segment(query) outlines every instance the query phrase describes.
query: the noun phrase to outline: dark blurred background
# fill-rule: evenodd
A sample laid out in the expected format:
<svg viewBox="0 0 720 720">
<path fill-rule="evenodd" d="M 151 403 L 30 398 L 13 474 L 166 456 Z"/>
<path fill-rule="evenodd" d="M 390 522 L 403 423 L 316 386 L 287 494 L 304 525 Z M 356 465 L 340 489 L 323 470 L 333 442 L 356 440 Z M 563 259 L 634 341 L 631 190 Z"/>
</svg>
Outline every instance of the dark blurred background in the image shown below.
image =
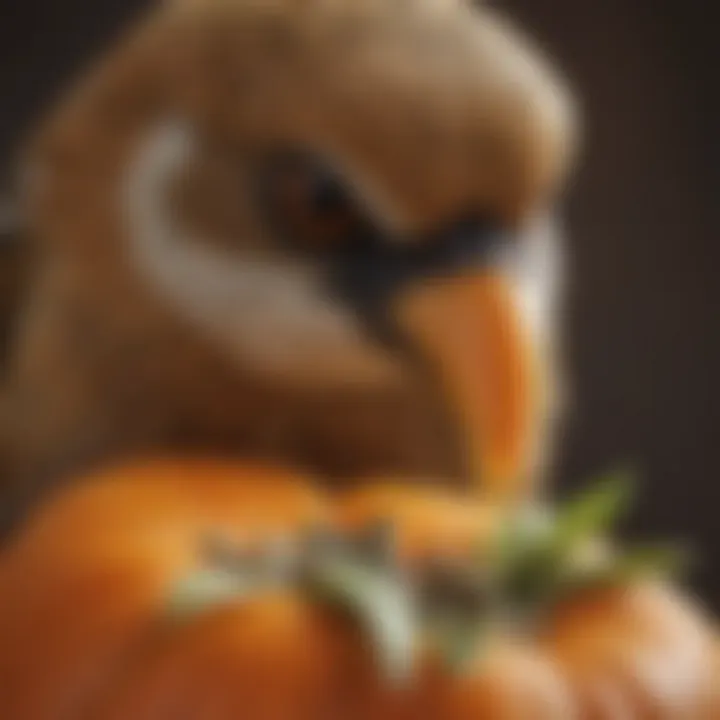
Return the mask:
<svg viewBox="0 0 720 720">
<path fill-rule="evenodd" d="M 702 561 L 693 578 L 697 588 L 720 610 L 720 393 L 715 374 L 720 368 L 720 242 L 717 203 L 720 142 L 715 135 L 718 86 L 710 3 L 702 0 L 508 0 L 501 5 L 530 30 L 566 70 L 581 98 L 586 125 L 585 151 L 566 206 L 571 283 L 567 315 L 567 350 L 576 406 L 558 462 L 561 490 L 622 461 L 640 468 L 643 492 L 625 532 L 633 536 L 673 536 L 693 544 Z M 143 0 L 0 0 L 0 175 L 10 165 L 12 152 L 28 126 L 63 88 L 65 83 L 148 3 Z"/>
</svg>

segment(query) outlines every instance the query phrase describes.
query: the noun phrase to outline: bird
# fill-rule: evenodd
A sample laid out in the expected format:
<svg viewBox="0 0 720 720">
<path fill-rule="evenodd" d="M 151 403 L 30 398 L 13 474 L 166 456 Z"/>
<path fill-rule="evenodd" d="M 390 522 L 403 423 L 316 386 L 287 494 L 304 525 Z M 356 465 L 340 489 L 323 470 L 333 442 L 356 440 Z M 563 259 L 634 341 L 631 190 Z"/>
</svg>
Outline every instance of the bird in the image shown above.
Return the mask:
<svg viewBox="0 0 720 720">
<path fill-rule="evenodd" d="M 531 38 L 497 10 L 462 0 L 180 0 L 153 7 L 105 53 L 38 124 L 23 156 L 21 200 L 33 257 L 7 356 L 0 402 L 0 483 L 7 498 L 30 498 L 90 467 L 136 456 L 167 454 L 227 456 L 295 468 L 334 488 L 375 476 L 474 488 L 496 499 L 520 499 L 535 490 L 561 409 L 558 309 L 562 296 L 562 237 L 558 207 L 578 150 L 576 101 L 563 74 Z M 6 501 L 14 516 L 24 501 Z"/>
</svg>

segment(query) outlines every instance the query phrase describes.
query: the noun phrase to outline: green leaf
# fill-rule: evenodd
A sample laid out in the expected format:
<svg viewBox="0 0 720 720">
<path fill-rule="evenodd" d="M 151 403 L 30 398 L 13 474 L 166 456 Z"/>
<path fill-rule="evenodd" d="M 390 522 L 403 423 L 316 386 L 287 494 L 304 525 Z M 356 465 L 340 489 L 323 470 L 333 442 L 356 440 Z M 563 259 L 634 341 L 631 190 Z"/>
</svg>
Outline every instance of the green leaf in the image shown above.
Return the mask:
<svg viewBox="0 0 720 720">
<path fill-rule="evenodd" d="M 530 617 L 554 600 L 577 577 L 588 574 L 574 564 L 578 550 L 607 531 L 629 503 L 631 495 L 631 482 L 627 473 L 616 473 L 595 484 L 568 502 L 554 516 L 540 509 L 525 509 L 508 520 L 500 532 L 490 558 L 491 575 L 494 584 L 495 604 L 520 617 Z"/>
<path fill-rule="evenodd" d="M 398 574 L 341 559 L 331 559 L 317 566 L 312 573 L 311 586 L 324 599 L 338 605 L 355 616 L 369 634 L 386 679 L 393 684 L 403 684 L 411 679 L 416 653 L 417 620 L 414 600 L 408 587 Z"/>
<path fill-rule="evenodd" d="M 673 577 L 684 572 L 691 563 L 691 555 L 686 548 L 675 545 L 650 545 L 637 547 L 627 551 L 619 556 L 607 572 L 607 580 L 611 582 L 627 582 L 650 577 L 661 578 Z"/>
<path fill-rule="evenodd" d="M 557 515 L 552 535 L 556 552 L 562 552 L 575 547 L 580 542 L 609 531 L 630 504 L 633 496 L 633 480 L 631 474 L 625 471 L 618 471 L 591 485 L 589 489 L 582 492 L 573 499 L 565 503 Z"/>
<path fill-rule="evenodd" d="M 509 517 L 501 528 L 497 550 L 500 563 L 505 564 L 526 553 L 528 549 L 533 547 L 547 539 L 549 533 L 552 527 L 552 520 L 548 515 L 538 508 L 524 508 Z"/>
<path fill-rule="evenodd" d="M 256 577 L 244 577 L 238 573 L 215 569 L 197 571 L 180 580 L 172 589 L 166 607 L 166 615 L 173 620 L 185 621 L 220 606 L 248 597 L 266 585 Z"/>
<path fill-rule="evenodd" d="M 488 563 L 489 591 L 491 602 L 499 608 L 531 603 L 544 592 L 544 587 L 550 582 L 551 568 L 553 558 L 549 552 L 553 529 L 552 517 L 542 508 L 525 508 L 508 518 L 500 529 L 490 553 Z"/>
<path fill-rule="evenodd" d="M 471 661 L 477 658 L 479 653 L 482 649 L 491 624 L 491 618 L 485 614 L 472 617 L 464 615 L 457 616 L 445 614 L 434 618 L 428 622 L 429 628 L 429 633 L 443 660 L 453 672 L 460 673 L 471 668 Z"/>
<path fill-rule="evenodd" d="M 685 549 L 675 545 L 653 545 L 637 547 L 623 553 L 617 553 L 607 559 L 606 563 L 600 563 L 592 567 L 568 567 L 565 575 L 558 584 L 556 599 L 560 600 L 578 592 L 599 587 L 622 586 L 646 579 L 673 579 L 690 565 L 690 555 Z"/>
<path fill-rule="evenodd" d="M 539 509 L 535 508 L 524 508 L 506 519 L 499 529 L 489 554 L 488 562 L 491 576 L 495 581 L 501 583 L 510 575 L 514 574 L 520 567 L 525 565 L 538 549 L 546 545 L 552 531 L 552 522 L 549 516 Z"/>
</svg>

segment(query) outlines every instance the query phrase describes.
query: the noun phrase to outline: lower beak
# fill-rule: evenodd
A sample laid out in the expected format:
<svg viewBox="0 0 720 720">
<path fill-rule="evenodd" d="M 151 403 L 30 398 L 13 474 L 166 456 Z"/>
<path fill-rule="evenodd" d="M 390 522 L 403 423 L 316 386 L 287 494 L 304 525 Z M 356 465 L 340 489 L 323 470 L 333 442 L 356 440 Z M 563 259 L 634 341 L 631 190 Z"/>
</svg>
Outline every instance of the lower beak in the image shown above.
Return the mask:
<svg viewBox="0 0 720 720">
<path fill-rule="evenodd" d="M 537 365 L 528 331 L 524 326 L 507 280 L 500 275 L 488 272 L 439 280 L 429 280 L 411 287 L 397 299 L 396 311 L 399 322 L 435 368 L 450 406 L 455 412 L 463 433 L 469 468 L 473 478 L 491 498 L 503 501 L 521 498 L 528 493 L 529 476 L 540 403 Z"/>
</svg>

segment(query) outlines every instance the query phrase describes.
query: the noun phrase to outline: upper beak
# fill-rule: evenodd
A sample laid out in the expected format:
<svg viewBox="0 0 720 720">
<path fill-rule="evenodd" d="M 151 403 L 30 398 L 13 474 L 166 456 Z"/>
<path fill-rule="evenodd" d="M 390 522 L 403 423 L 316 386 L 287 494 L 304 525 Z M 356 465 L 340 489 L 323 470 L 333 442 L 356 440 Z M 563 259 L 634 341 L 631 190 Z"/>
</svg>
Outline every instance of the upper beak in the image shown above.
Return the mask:
<svg viewBox="0 0 720 720">
<path fill-rule="evenodd" d="M 539 420 L 540 394 L 538 363 L 529 332 L 525 326 L 508 280 L 499 271 L 483 270 L 444 279 L 431 278 L 408 287 L 396 300 L 395 310 L 400 323 L 435 366 L 444 391 L 462 429 L 469 469 L 473 477 L 492 498 L 502 501 L 516 499 L 528 493 L 534 441 Z"/>
</svg>

